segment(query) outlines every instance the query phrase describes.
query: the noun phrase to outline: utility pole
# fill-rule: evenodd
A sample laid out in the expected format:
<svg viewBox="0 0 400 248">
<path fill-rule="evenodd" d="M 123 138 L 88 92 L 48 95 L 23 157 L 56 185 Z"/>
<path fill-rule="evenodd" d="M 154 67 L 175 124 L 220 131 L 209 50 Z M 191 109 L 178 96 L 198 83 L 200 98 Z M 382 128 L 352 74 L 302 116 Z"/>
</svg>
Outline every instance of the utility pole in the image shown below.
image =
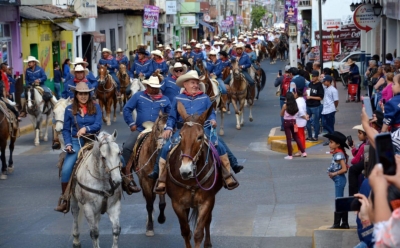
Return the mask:
<svg viewBox="0 0 400 248">
<path fill-rule="evenodd" d="M 320 44 L 319 45 L 320 63 L 321 69 L 323 66 L 323 51 L 322 28 L 322 0 L 318 0 L 319 18 L 319 35 L 320 39 L 319 40 Z"/>
</svg>

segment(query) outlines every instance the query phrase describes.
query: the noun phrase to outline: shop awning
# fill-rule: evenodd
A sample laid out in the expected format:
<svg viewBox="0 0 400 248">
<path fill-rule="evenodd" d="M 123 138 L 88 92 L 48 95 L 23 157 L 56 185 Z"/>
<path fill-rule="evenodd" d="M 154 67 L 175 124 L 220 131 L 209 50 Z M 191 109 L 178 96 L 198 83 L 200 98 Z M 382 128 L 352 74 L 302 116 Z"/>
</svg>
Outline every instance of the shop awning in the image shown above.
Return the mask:
<svg viewBox="0 0 400 248">
<path fill-rule="evenodd" d="M 206 27 L 212 32 L 216 31 L 215 30 L 215 28 L 209 24 L 203 21 L 204 20 L 199 20 L 199 24 L 200 24 Z"/>
<path fill-rule="evenodd" d="M 103 34 L 97 31 L 94 31 L 90 32 L 85 32 L 82 34 L 89 34 L 93 36 L 94 42 L 99 43 L 106 42 L 106 39 L 105 34 Z"/>
<path fill-rule="evenodd" d="M 79 29 L 80 28 L 70 23 L 66 22 L 63 22 L 59 23 L 53 23 L 58 26 L 62 29 L 68 31 L 75 31 Z"/>
</svg>

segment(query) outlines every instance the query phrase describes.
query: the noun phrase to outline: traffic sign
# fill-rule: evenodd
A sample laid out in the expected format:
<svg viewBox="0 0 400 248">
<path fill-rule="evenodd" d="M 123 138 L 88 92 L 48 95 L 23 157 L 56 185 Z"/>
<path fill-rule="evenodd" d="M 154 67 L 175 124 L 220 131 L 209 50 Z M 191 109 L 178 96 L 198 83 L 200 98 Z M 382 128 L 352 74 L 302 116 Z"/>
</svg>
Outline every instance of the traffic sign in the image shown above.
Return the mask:
<svg viewBox="0 0 400 248">
<path fill-rule="evenodd" d="M 341 29 L 341 19 L 324 19 L 323 22 L 323 30 L 332 31 L 342 30 Z"/>
<path fill-rule="evenodd" d="M 379 22 L 380 18 L 374 15 L 373 5 L 369 4 L 363 4 L 358 7 L 354 12 L 353 18 L 355 26 L 361 30 L 366 30 L 364 31 L 368 32 L 371 30 L 376 27 Z"/>
</svg>

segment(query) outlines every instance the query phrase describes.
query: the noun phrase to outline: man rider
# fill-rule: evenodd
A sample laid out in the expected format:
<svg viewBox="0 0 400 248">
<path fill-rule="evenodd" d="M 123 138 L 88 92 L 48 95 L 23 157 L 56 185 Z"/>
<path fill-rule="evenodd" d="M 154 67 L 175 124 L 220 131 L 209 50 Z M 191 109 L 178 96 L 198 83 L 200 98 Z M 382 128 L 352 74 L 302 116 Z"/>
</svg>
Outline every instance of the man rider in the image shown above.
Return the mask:
<svg viewBox="0 0 400 248">
<path fill-rule="evenodd" d="M 191 53 L 193 57 L 193 63 L 195 64 L 195 68 L 198 73 L 200 73 L 200 71 L 198 67 L 197 66 L 197 61 L 200 60 L 203 62 L 204 67 L 206 67 L 205 60 L 206 58 L 204 54 L 201 50 L 201 46 L 200 44 L 196 44 L 194 51 Z"/>
<path fill-rule="evenodd" d="M 156 72 L 156 71 L 160 74 L 164 76 L 166 75 L 168 71 L 168 67 L 160 50 L 156 50 L 151 52 L 152 56 L 153 55 L 152 63 L 153 71 Z"/>
<path fill-rule="evenodd" d="M 252 79 L 248 71 L 248 70 L 251 66 L 251 61 L 249 57 L 246 53 L 243 53 L 243 49 L 244 45 L 242 43 L 238 43 L 240 44 L 237 44 L 236 49 L 237 56 L 233 58 L 238 62 L 239 67 L 250 87 L 250 88 L 254 86 L 256 84 L 255 83 L 254 79 Z M 249 99 L 250 94 L 250 90 L 247 90 L 248 97 Z"/>
<path fill-rule="evenodd" d="M 64 85 L 64 89 L 62 93 L 62 98 L 66 99 L 71 98 L 69 99 L 73 99 L 75 94 L 74 90 L 73 90 L 77 83 L 84 82 L 88 85 L 88 88 L 94 88 L 86 78 L 89 72 L 87 68 L 86 70 L 82 65 L 78 64 L 80 65 L 75 66 L 75 68 L 71 70 L 71 74 L 75 76 L 74 77 L 69 79 L 70 80 L 65 81 Z"/>
<path fill-rule="evenodd" d="M 90 84 L 92 88 L 96 89 L 98 85 L 98 82 L 96 78 L 90 70 L 88 70 L 88 73 L 86 77 L 87 80 Z M 88 69 L 87 66 L 89 65 L 87 61 L 79 57 L 76 57 L 74 62 L 70 64 L 72 64 L 75 68 L 78 64 L 79 65 L 83 66 L 83 68 Z M 65 80 L 65 82 L 69 81 L 69 80 L 74 78 L 75 76 L 74 74 L 70 73 Z"/>
<path fill-rule="evenodd" d="M 177 94 L 181 93 L 180 92 L 181 88 L 176 85 L 176 80 L 182 75 L 184 75 L 187 71 L 187 65 L 183 65 L 179 62 L 175 62 L 174 66 L 170 66 L 169 73 L 170 75 L 165 78 L 162 83 L 161 90 L 164 96 L 168 97 L 171 103 Z"/>
<path fill-rule="evenodd" d="M 183 52 L 180 48 L 176 49 L 174 55 L 174 59 L 170 61 L 170 66 L 174 66 L 175 63 L 180 62 L 181 64 L 185 64 L 186 66 L 190 67 L 191 65 L 186 58 L 182 56 L 182 52 Z"/>
<path fill-rule="evenodd" d="M 116 60 L 118 63 L 119 64 L 124 64 L 128 69 L 129 64 L 129 60 L 127 56 L 123 54 L 123 50 L 120 48 L 118 48 L 116 52 L 117 53 Z"/>
<path fill-rule="evenodd" d="M 134 78 L 143 77 L 146 79 L 150 77 L 154 71 L 152 63 L 146 56 L 146 52 L 147 51 L 142 48 L 138 50 L 138 60 L 135 61 L 129 72 L 130 76 L 130 77 Z"/>
<path fill-rule="evenodd" d="M 215 51 L 211 51 L 209 55 L 209 59 L 207 62 L 207 70 L 209 73 L 211 77 L 215 76 L 217 81 L 218 81 L 220 92 L 221 90 L 222 107 L 222 111 L 226 113 L 226 104 L 225 106 L 227 99 L 227 92 L 224 81 L 222 79 L 222 71 L 224 67 L 223 68 L 222 62 L 218 59 L 217 58 L 217 54 Z"/>
<path fill-rule="evenodd" d="M 117 93 L 116 91 L 117 96 L 120 96 L 120 82 L 117 76 L 115 71 L 119 69 L 119 65 L 115 58 L 111 55 L 111 51 L 109 49 L 105 48 L 103 48 L 102 53 L 102 57 L 99 61 L 97 66 L 99 69 L 100 65 L 102 65 L 106 66 L 109 73 L 112 77 L 117 85 Z"/>
</svg>

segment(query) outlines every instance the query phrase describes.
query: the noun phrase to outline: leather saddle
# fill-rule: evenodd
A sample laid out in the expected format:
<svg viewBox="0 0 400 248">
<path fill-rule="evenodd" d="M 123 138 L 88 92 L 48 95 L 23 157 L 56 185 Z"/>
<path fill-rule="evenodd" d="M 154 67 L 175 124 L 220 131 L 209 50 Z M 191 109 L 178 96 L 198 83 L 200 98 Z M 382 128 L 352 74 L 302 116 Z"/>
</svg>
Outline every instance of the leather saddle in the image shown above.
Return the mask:
<svg viewBox="0 0 400 248">
<path fill-rule="evenodd" d="M 14 129 L 18 129 L 18 124 L 17 117 L 12 111 L 8 109 L 6 105 L 3 101 L 8 101 L 6 100 L 8 99 L 2 98 L 3 100 L 2 102 L 0 99 L 0 111 L 2 111 L 6 118 L 9 124 L 10 128 L 10 132 Z"/>
<path fill-rule="evenodd" d="M 142 124 L 143 127 L 145 127 L 145 131 L 144 129 L 139 135 L 136 141 L 134 146 L 133 151 L 129 159 L 130 160 L 126 162 L 126 171 L 128 171 L 130 172 L 132 168 L 132 166 L 135 167 L 137 163 L 139 156 L 140 153 L 143 147 L 144 146 L 142 146 L 144 142 L 148 137 L 152 131 L 152 128 L 154 124 L 154 122 L 148 121 Z"/>
</svg>

